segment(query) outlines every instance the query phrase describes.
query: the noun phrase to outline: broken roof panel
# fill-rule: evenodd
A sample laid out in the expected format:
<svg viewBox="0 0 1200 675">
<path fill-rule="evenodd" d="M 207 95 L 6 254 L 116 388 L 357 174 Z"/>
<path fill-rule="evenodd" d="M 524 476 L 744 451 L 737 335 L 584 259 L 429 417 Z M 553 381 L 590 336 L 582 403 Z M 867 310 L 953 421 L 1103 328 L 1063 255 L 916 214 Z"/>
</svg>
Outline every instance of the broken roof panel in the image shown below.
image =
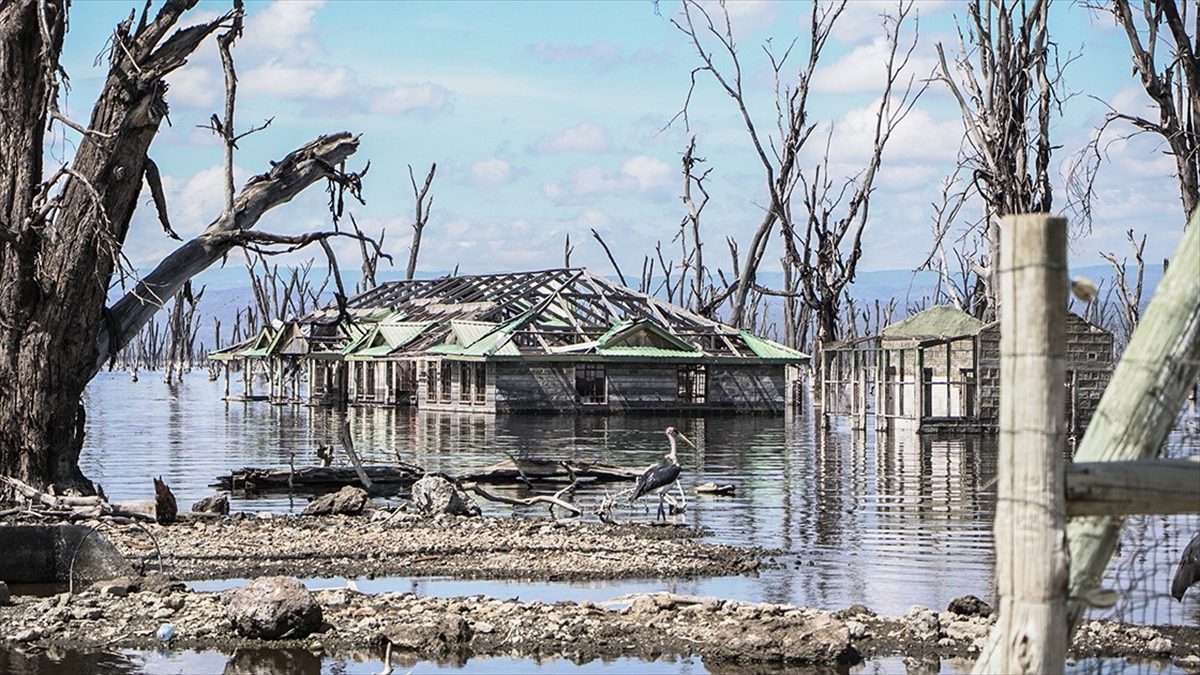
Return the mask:
<svg viewBox="0 0 1200 675">
<path fill-rule="evenodd" d="M 739 332 L 743 340 L 753 353 L 760 358 L 772 361 L 784 361 L 798 363 L 807 362 L 810 357 L 802 352 L 785 346 L 779 343 L 760 337 L 743 330 Z"/>
<path fill-rule="evenodd" d="M 902 321 L 885 327 L 880 334 L 885 338 L 910 339 L 922 339 L 931 338 L 940 339 L 975 335 L 985 324 L 980 320 L 954 307 L 948 306 L 935 306 L 913 315 Z"/>
<path fill-rule="evenodd" d="M 573 354 L 600 354 L 617 346 L 658 349 L 675 354 L 698 354 L 707 358 L 764 358 L 805 361 L 807 356 L 732 327 L 575 267 L 527 272 L 449 277 L 389 282 L 347 300 L 348 312 L 360 322 L 361 332 L 346 331 L 351 339 L 402 316 L 404 322 L 433 324 L 418 333 L 396 353 L 416 355 L 424 353 L 475 356 L 547 356 Z M 322 309 L 310 315 L 312 321 L 329 321 L 331 309 Z M 374 343 L 355 345 L 355 349 L 374 348 Z"/>
</svg>

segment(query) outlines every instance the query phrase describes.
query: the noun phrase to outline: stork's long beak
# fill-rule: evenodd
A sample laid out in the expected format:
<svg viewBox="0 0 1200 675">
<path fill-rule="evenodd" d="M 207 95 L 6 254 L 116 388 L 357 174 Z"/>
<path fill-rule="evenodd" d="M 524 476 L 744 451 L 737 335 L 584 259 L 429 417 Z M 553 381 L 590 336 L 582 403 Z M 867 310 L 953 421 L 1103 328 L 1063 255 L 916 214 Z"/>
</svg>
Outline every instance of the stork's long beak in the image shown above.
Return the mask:
<svg viewBox="0 0 1200 675">
<path fill-rule="evenodd" d="M 691 441 L 683 434 L 677 431 L 676 430 L 675 434 L 678 438 L 682 440 L 694 449 L 698 449 L 695 444 Z"/>
</svg>

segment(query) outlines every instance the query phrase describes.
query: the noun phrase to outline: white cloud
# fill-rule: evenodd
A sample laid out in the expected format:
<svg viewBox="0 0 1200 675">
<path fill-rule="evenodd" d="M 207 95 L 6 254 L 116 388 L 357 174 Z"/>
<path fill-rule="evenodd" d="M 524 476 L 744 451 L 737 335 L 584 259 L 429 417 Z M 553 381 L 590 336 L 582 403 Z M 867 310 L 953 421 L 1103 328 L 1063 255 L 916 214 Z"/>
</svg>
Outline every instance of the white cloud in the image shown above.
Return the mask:
<svg viewBox="0 0 1200 675">
<path fill-rule="evenodd" d="M 513 176 L 513 169 L 509 162 L 496 158 L 491 158 L 474 162 L 470 167 L 469 171 L 471 179 L 475 184 L 483 186 L 494 186 L 508 182 Z"/>
<path fill-rule="evenodd" d="M 215 69 L 197 64 L 190 64 L 167 75 L 169 86 L 168 100 L 173 104 L 198 108 L 212 108 L 224 97 L 224 82 Z"/>
<path fill-rule="evenodd" d="M 346 98 L 356 90 L 356 83 L 353 74 L 346 68 L 311 64 L 295 65 L 275 60 L 270 60 L 247 71 L 240 79 L 246 91 L 255 95 L 270 95 L 310 101 L 328 101 Z"/>
<path fill-rule="evenodd" d="M 738 32 L 761 29 L 769 26 L 775 22 L 781 4 L 775 0 L 738 0 L 733 2 L 726 2 L 724 6 L 728 14 L 736 36 Z M 716 2 L 706 2 L 706 8 L 716 21 L 720 10 Z"/>
<path fill-rule="evenodd" d="M 622 173 L 635 179 L 640 190 L 646 191 L 668 186 L 672 172 L 671 167 L 666 163 L 660 160 L 642 155 L 630 159 L 622 165 Z"/>
<path fill-rule="evenodd" d="M 619 171 L 609 170 L 597 165 L 589 165 L 572 170 L 566 182 L 549 182 L 542 185 L 543 195 L 552 202 L 558 204 L 579 204 L 593 199 L 621 195 L 640 195 L 658 199 L 669 198 L 670 192 L 671 167 L 663 161 L 641 155 L 626 160 Z"/>
<path fill-rule="evenodd" d="M 587 230 L 595 229 L 602 230 L 606 228 L 611 222 L 611 218 L 604 212 L 598 209 L 593 208 L 589 208 L 581 211 L 577 217 L 575 223 L 578 227 Z"/>
<path fill-rule="evenodd" d="M 399 114 L 417 111 L 438 111 L 446 108 L 449 103 L 450 93 L 445 87 L 431 82 L 422 83 L 406 83 L 384 88 L 373 93 L 368 107 L 372 113 Z"/>
<path fill-rule="evenodd" d="M 889 45 L 886 36 L 878 35 L 871 41 L 857 46 L 844 56 L 831 64 L 819 68 L 814 75 L 812 86 L 814 91 L 828 93 L 877 93 L 881 91 L 886 79 L 886 65 L 889 52 Z M 905 72 L 916 76 L 919 80 L 925 78 L 933 70 L 934 60 L 915 53 L 908 64 Z M 907 77 L 903 77 L 898 84 L 907 83 Z"/>
<path fill-rule="evenodd" d="M 883 15 L 895 15 L 897 10 L 897 0 L 856 0 L 849 2 L 833 27 L 833 37 L 840 42 L 855 44 L 884 34 Z M 914 13 L 922 19 L 932 14 L 955 10 L 962 7 L 962 3 L 950 0 L 922 0 L 914 7 Z M 910 16 L 909 21 L 916 17 Z"/>
<path fill-rule="evenodd" d="M 305 60 L 313 54 L 323 51 L 321 44 L 316 36 L 314 14 L 325 6 L 324 0 L 277 0 L 260 11 L 251 14 L 246 18 L 244 41 L 240 41 L 239 45 L 245 44 L 248 51 L 268 53 L 291 60 Z"/>
<path fill-rule="evenodd" d="M 546 154 L 578 152 L 587 153 L 596 153 L 606 151 L 610 146 L 610 140 L 606 130 L 602 127 L 592 122 L 585 121 L 572 127 L 567 128 L 552 136 L 540 139 L 532 148 L 534 152 Z"/>
</svg>

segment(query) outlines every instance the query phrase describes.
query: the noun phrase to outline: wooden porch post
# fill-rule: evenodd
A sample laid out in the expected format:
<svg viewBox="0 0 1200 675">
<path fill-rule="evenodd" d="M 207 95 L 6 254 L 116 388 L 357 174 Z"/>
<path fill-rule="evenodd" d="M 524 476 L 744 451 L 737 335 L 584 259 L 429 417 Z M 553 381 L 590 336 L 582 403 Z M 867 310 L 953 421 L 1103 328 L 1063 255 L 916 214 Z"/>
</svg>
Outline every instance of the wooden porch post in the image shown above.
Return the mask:
<svg viewBox="0 0 1200 675">
<path fill-rule="evenodd" d="M 1001 385 L 997 508 L 994 528 L 999 616 L 975 668 L 975 673 L 1053 673 L 1063 671 L 1067 644 L 1067 591 L 1068 569 L 1063 454 L 1065 444 L 1063 384 L 1065 372 L 1067 275 L 1066 270 L 1066 220 L 1041 214 L 1008 216 L 1002 220 L 999 271 L 1001 298 Z"/>
</svg>

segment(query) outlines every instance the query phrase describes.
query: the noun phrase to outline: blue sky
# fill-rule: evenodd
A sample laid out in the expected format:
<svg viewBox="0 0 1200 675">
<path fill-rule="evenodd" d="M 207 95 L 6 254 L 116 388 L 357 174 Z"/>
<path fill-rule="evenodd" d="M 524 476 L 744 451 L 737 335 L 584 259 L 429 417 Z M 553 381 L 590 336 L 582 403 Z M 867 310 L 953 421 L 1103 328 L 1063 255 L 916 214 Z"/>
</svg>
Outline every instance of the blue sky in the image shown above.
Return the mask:
<svg viewBox="0 0 1200 675">
<path fill-rule="evenodd" d="M 481 272 L 559 266 L 565 234 L 577 245 L 571 262 L 608 272 L 609 265 L 588 232 L 593 226 L 605 236 L 628 275 L 633 276 L 658 239 L 669 243 L 683 215 L 679 161 L 689 133 L 680 123 L 662 130 L 684 101 L 696 55 L 667 19 L 679 6 L 663 0 L 657 16 L 651 2 L 421 2 L 280 0 L 248 3 L 247 33 L 234 50 L 240 78 L 238 125 L 243 128 L 274 116 L 270 129 L 244 140 L 236 161 L 240 179 L 265 170 L 270 162 L 321 133 L 348 130 L 363 135 L 355 163 L 372 162 L 365 186 L 366 205 L 353 210 L 368 232 L 387 227 L 387 245 L 403 268 L 413 205 L 406 165 L 422 174 L 437 161 L 433 212 L 422 249 L 421 269 Z M 907 269 L 921 261 L 929 245 L 931 206 L 955 156 L 962 131 L 957 109 L 941 84 L 934 84 L 888 146 L 865 238 L 862 270 Z M 163 173 L 173 223 L 183 236 L 198 234 L 220 209 L 220 143 L 196 126 L 219 109 L 224 90 L 214 42 L 170 79 L 171 126 L 163 129 L 150 152 Z M 1125 251 L 1124 229 L 1149 233 L 1148 260 L 1169 256 L 1183 225 L 1171 161 L 1152 138 L 1114 144 L 1102 175 L 1093 234 L 1073 243 L 1073 264 L 1095 264 L 1100 250 Z M 1105 110 L 1092 96 L 1133 111 L 1149 103 L 1131 71 L 1124 36 L 1104 18 L 1062 1 L 1053 8 L 1050 32 L 1062 51 L 1082 54 L 1067 71 L 1067 89 L 1075 93 L 1055 127 L 1055 172 L 1084 144 Z M 747 245 L 766 198 L 761 172 L 732 103 L 701 77 L 690 117 L 701 155 L 710 160 L 712 200 L 704 216 L 710 260 L 728 269 L 726 235 Z M 834 127 L 834 168 L 853 173 L 863 160 L 864 115 L 879 89 L 879 13 L 894 3 L 854 0 L 836 30 L 810 99 L 812 114 Z M 761 43 L 772 36 L 778 44 L 800 34 L 808 4 L 742 1 L 729 3 L 755 115 L 768 127 L 773 99 Z M 141 3 L 91 0 L 74 3 L 63 63 L 73 83 L 65 108 L 84 121 L 106 69 L 92 65 L 115 25 Z M 958 2 L 922 2 L 915 73 L 928 76 L 937 40 L 956 50 L 955 15 L 966 13 Z M 327 225 L 324 191 L 315 188 L 265 217 L 259 228 L 290 233 Z M 138 210 L 126 253 L 137 266 L 149 266 L 172 249 L 147 202 Z M 225 11 L 226 3 L 204 2 L 191 13 L 191 23 Z M 339 245 L 343 267 L 356 267 L 356 246 Z M 74 136 L 58 134 L 53 153 L 68 155 Z M 767 260 L 778 260 L 777 240 Z"/>
</svg>

